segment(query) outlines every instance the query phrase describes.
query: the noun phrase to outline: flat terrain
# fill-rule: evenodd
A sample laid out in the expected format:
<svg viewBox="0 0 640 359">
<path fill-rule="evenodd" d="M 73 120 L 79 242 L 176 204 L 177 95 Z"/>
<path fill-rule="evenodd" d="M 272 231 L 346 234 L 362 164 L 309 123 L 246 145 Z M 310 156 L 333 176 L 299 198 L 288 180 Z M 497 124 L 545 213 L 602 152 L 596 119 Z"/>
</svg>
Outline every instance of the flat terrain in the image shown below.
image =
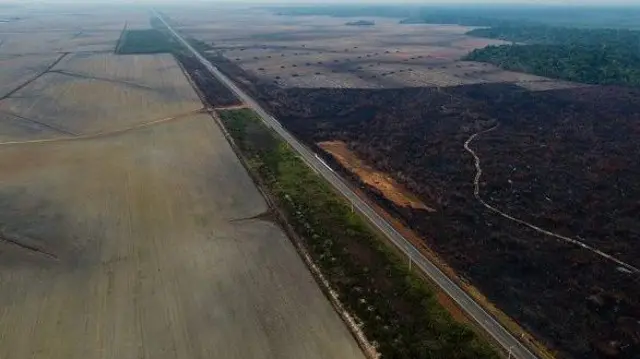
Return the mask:
<svg viewBox="0 0 640 359">
<path fill-rule="evenodd" d="M 45 54 L 65 52 L 108 52 L 112 51 L 125 24 L 130 28 L 148 27 L 148 10 L 143 8 L 130 8 L 124 11 L 116 6 L 111 7 L 106 5 L 97 12 L 94 7 L 74 4 L 57 4 L 55 11 L 45 5 L 33 3 L 14 7 L 0 7 L 0 18 L 10 19 L 5 22 L 0 22 L 0 55 L 22 56 L 32 54 Z"/>
<path fill-rule="evenodd" d="M 638 269 L 640 265 L 640 227 L 635 219 L 640 196 L 638 163 L 629 154 L 639 153 L 637 117 L 640 92 L 619 87 L 593 87 L 547 91 L 529 91 L 509 84 L 484 84 L 449 88 L 359 89 L 297 89 L 259 88 L 261 99 L 270 112 L 319 155 L 326 151 L 325 161 L 350 179 L 405 224 L 421 235 L 424 242 L 450 264 L 462 278 L 476 286 L 493 302 L 563 357 L 596 358 L 602 353 L 613 353 L 619 358 L 633 358 L 640 345 Z M 426 211 L 398 198 L 406 189 L 435 211 Z M 479 177 L 472 152 L 478 157 L 482 172 Z M 353 159 L 345 160 L 345 146 Z M 401 186 L 394 189 L 389 178 Z M 363 162 L 354 170 L 355 160 Z M 340 147 L 326 145 L 345 143 Z"/>
<path fill-rule="evenodd" d="M 46 55 L 39 54 L 19 56 L 3 55 L 0 52 L 0 67 L 3 71 L 0 71 L 0 97 L 5 97 L 12 91 L 45 71 L 61 57 L 61 54 L 54 53 Z"/>
<path fill-rule="evenodd" d="M 78 134 L 87 134 L 119 129 L 154 120 L 173 117 L 200 109 L 202 105 L 184 77 L 182 71 L 170 54 L 147 55 L 82 54 L 69 54 L 47 73 L 41 76 L 0 103 L 0 112 L 21 116 L 69 133 Z"/>
<path fill-rule="evenodd" d="M 397 19 L 379 18 L 364 18 L 368 20 L 375 20 L 375 26 L 347 26 L 346 22 L 361 20 L 363 18 L 334 18 L 322 16 L 303 16 L 299 17 L 279 16 L 273 13 L 257 9 L 231 9 L 206 7 L 195 10 L 188 8 L 184 10 L 171 9 L 171 18 L 177 29 L 188 35 L 212 45 L 211 54 L 221 54 L 258 79 L 284 87 L 323 88 L 371 88 L 445 86 L 496 82 L 513 83 L 532 89 L 542 89 L 570 87 L 574 84 L 503 70 L 491 65 L 459 60 L 473 49 L 505 43 L 503 41 L 471 37 L 464 34 L 473 28 L 453 25 L 400 25 Z"/>
<path fill-rule="evenodd" d="M 302 358 L 360 358 L 360 351 L 280 229 L 267 222 L 247 219 L 267 210 L 264 202 L 213 121 L 204 114 L 118 135 L 50 143 L 6 146 L 0 150 L 0 220 L 3 224 L 0 245 L 0 308 L 0 356 L 10 358 Z"/>
<path fill-rule="evenodd" d="M 0 358 L 85 359 L 196 358 L 364 358 L 356 342 L 319 288 L 287 237 L 274 223 L 253 218 L 268 211 L 263 199 L 210 115 L 201 111 L 203 106 L 175 61 L 170 55 L 112 55 L 118 36 L 110 36 L 110 51 L 75 51 L 64 30 L 61 37 L 66 54 L 53 47 L 38 48 L 39 33 L 31 33 L 31 49 L 43 50 L 42 59 L 22 68 L 26 75 L 7 86 L 0 107 Z M 0 32 L 38 30 L 39 23 L 69 28 L 69 16 L 41 10 L 21 13 L 32 22 L 11 28 L 4 22 Z M 86 23 L 74 22 L 91 30 L 91 20 L 99 27 L 122 29 L 127 15 L 100 18 L 101 9 L 93 8 Z M 8 57 L 23 57 L 15 46 Z"/>
<path fill-rule="evenodd" d="M 309 16 L 289 17 L 254 9 L 172 9 L 170 20 L 183 33 L 211 45 L 207 57 L 306 145 L 393 215 L 399 224 L 410 228 L 462 278 L 562 358 L 636 357 L 640 349 L 638 263 L 640 230 L 632 214 L 638 210 L 638 167 L 629 155 L 640 152 L 636 141 L 639 94 L 632 89 L 584 85 L 500 70 L 490 65 L 459 60 L 471 50 L 498 42 L 466 36 L 467 27 L 444 25 L 400 25 L 396 19 L 374 19 L 377 25 L 364 27 L 346 26 L 346 22 L 359 19 Z"/>
</svg>

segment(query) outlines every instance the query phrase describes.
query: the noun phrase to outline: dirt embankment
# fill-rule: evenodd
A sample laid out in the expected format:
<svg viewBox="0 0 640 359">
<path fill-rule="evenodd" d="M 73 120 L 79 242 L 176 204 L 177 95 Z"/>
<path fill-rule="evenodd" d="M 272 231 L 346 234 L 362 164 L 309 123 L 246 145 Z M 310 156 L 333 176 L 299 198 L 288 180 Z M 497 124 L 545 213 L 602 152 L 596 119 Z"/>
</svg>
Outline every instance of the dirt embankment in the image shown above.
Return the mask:
<svg viewBox="0 0 640 359">
<path fill-rule="evenodd" d="M 316 144 L 321 148 L 330 154 L 345 168 L 357 176 L 367 185 L 376 189 L 382 193 L 380 194 L 395 203 L 396 205 L 431 212 L 436 212 L 433 208 L 428 207 L 414 195 L 404 188 L 395 180 L 389 175 L 375 169 L 368 165 L 354 154 L 348 147 L 346 143 L 341 141 L 326 141 Z"/>
</svg>

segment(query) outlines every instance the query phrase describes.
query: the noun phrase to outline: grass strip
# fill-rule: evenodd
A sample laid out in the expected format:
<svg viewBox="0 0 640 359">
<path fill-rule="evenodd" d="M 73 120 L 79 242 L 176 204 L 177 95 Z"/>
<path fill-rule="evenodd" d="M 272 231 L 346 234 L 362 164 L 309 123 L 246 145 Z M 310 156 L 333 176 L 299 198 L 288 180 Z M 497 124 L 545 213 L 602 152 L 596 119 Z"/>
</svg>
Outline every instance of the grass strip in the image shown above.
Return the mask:
<svg viewBox="0 0 640 359">
<path fill-rule="evenodd" d="M 331 188 L 329 184 L 309 168 L 284 141 L 262 124 L 254 112 L 248 109 L 219 111 L 222 122 L 246 158 L 249 170 L 259 177 L 272 195 L 278 206 L 286 215 L 288 221 L 305 241 L 308 251 L 338 294 L 344 306 L 362 322 L 362 329 L 368 339 L 374 343 L 383 358 L 440 358 L 455 359 L 500 358 L 495 349 L 466 326 L 455 321 L 438 302 L 434 291 L 420 278 L 409 271 L 405 260 L 386 245 L 384 240 L 378 236 L 358 214 L 353 213 L 349 204 Z"/>
</svg>

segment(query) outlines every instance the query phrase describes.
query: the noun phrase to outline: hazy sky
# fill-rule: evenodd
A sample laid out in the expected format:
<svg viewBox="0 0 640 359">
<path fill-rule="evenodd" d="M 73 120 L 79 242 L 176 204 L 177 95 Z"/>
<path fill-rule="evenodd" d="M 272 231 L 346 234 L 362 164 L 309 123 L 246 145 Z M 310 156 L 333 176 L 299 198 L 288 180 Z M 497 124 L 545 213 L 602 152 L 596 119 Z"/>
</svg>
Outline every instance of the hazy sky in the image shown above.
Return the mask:
<svg viewBox="0 0 640 359">
<path fill-rule="evenodd" d="M 455 3 L 478 4 L 535 4 L 577 5 L 598 5 L 625 4 L 639 4 L 640 0 L 614 0 L 610 1 L 596 0 L 237 0 L 233 1 L 226 1 L 224 2 L 245 3 L 275 3 L 298 4 L 322 4 L 331 3 L 374 4 L 390 4 L 394 5 L 407 4 L 448 4 Z M 190 0 L 198 2 L 216 2 L 216 0 Z M 184 2 L 189 2 L 189 0 L 184 0 Z M 146 1 L 154 1 L 152 0 L 143 0 Z"/>
<path fill-rule="evenodd" d="M 453 3 L 478 4 L 530 4 L 579 5 L 610 5 L 615 4 L 640 5 L 640 0 L 612 0 L 608 1 L 598 0 L 231 0 L 164 0 L 113 0 L 112 2 L 143 3 L 162 2 L 200 3 L 213 2 L 240 3 L 271 3 L 294 4 L 324 4 L 329 3 L 338 4 L 388 4 L 392 5 L 409 4 L 449 4 Z M 56 2 L 56 0 L 0 0 L 0 3 L 21 3 Z M 59 2 L 72 3 L 108 2 L 104 0 L 60 0 Z"/>
<path fill-rule="evenodd" d="M 226 1 L 224 2 L 251 3 L 275 3 L 298 4 L 323 4 L 330 3 L 375 4 L 390 4 L 394 5 L 407 4 L 448 4 L 455 3 L 478 4 L 544 4 L 567 5 L 589 5 L 636 4 L 640 5 L 640 0 L 613 0 L 609 1 L 597 0 L 237 0 L 233 1 Z M 198 2 L 214 2 L 217 0 L 194 0 Z M 186 3 L 190 0 L 184 0 Z M 147 1 L 154 1 L 152 0 L 144 0 Z"/>
<path fill-rule="evenodd" d="M 131 4 L 140 3 L 180 3 L 184 4 L 193 3 L 229 3 L 246 4 L 250 3 L 257 4 L 296 4 L 305 5 L 316 4 L 320 5 L 325 4 L 387 4 L 391 5 L 414 4 L 469 4 L 473 5 L 492 4 L 516 4 L 539 5 L 555 5 L 588 6 L 601 5 L 605 6 L 618 5 L 636 5 L 640 6 L 640 0 L 535 0 L 0 0 L 0 4 L 5 3 L 52 3 L 59 2 L 68 4 L 73 3 L 81 4 L 84 3 L 127 3 Z"/>
<path fill-rule="evenodd" d="M 284 3 L 301 4 L 308 4 L 313 3 L 322 4 L 330 2 L 333 3 L 377 3 L 392 4 L 396 5 L 401 4 L 431 4 L 435 3 L 442 4 L 458 3 L 479 4 L 495 4 L 499 3 L 504 4 L 547 4 L 570 5 L 609 5 L 613 3 L 624 4 L 639 4 L 640 0 L 615 0 L 611 1 L 595 0 L 489 0 L 401 0 L 392 1 L 388 0 L 323 0 L 321 1 L 315 0 L 248 0 L 240 1 L 237 0 L 233 2 L 273 3 L 274 2 Z M 203 2 L 208 0 L 199 0 Z"/>
</svg>

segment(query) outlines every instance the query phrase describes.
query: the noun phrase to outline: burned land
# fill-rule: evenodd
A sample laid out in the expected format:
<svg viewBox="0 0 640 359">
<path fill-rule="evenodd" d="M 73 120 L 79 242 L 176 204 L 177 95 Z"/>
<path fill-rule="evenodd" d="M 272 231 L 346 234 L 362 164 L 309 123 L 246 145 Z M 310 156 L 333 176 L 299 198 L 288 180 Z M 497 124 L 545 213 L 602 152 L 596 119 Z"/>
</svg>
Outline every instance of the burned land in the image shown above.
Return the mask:
<svg viewBox="0 0 640 359">
<path fill-rule="evenodd" d="M 202 95 L 207 104 L 214 107 L 223 107 L 240 105 L 241 103 L 238 99 L 228 88 L 211 76 L 202 63 L 192 56 L 188 56 L 181 53 L 175 53 L 174 55 L 189 75 L 190 78 L 201 92 Z"/>
<path fill-rule="evenodd" d="M 635 219 L 640 211 L 639 166 L 633 155 L 640 152 L 640 146 L 636 140 L 639 132 L 640 91 L 617 87 L 590 87 L 544 91 L 529 91 L 513 84 L 481 84 L 439 88 L 363 89 L 315 89 L 283 88 L 255 78 L 231 62 L 219 57 L 214 59 L 222 70 L 236 78 L 286 126 L 309 146 L 324 154 L 327 161 L 367 192 L 380 204 L 414 230 L 465 279 L 471 282 L 508 314 L 564 357 L 596 358 L 600 355 L 627 358 L 640 354 L 640 288 L 636 274 L 595 252 L 600 251 L 633 268 L 640 268 L 640 226 Z M 319 146 L 328 141 L 345 143 L 353 154 L 377 170 L 389 174 L 434 211 L 397 204 L 348 170 Z M 480 195 L 487 203 L 514 218 L 586 245 L 589 249 L 530 228 L 487 209 L 474 196 L 474 158 L 463 146 L 477 132 L 469 146 L 480 158 L 483 172 L 479 184 Z"/>
<path fill-rule="evenodd" d="M 635 159 L 640 149 L 637 143 L 640 92 L 620 87 L 592 86 L 504 70 L 491 64 L 461 60 L 472 50 L 506 43 L 469 36 L 470 27 L 455 25 L 401 25 L 397 20 L 364 16 L 348 18 L 278 16 L 263 10 L 251 9 L 215 11 L 204 9 L 171 12 L 171 22 L 184 34 L 210 46 L 205 55 L 261 103 L 293 133 L 407 227 L 411 229 L 466 282 L 471 283 L 526 330 L 564 358 L 637 358 L 640 353 L 640 284 L 637 276 L 640 230 L 637 222 L 640 168 Z M 345 21 L 375 21 L 376 26 L 346 26 Z"/>
</svg>

